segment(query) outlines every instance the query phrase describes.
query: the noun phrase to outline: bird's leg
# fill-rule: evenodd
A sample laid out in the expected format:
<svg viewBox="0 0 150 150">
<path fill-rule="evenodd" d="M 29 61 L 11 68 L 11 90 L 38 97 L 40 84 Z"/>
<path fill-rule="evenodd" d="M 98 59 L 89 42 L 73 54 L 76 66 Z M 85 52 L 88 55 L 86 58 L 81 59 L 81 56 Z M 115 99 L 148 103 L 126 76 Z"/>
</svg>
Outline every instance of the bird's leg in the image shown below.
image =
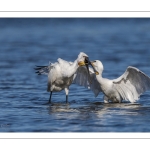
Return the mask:
<svg viewBox="0 0 150 150">
<path fill-rule="evenodd" d="M 105 94 L 103 98 L 104 102 L 105 103 L 109 103 L 109 100 L 107 96 Z"/>
<path fill-rule="evenodd" d="M 66 95 L 66 103 L 68 103 L 68 95 Z"/>
<path fill-rule="evenodd" d="M 52 91 L 50 92 L 49 103 L 51 103 Z"/>
<path fill-rule="evenodd" d="M 68 103 L 68 97 L 69 91 L 69 87 L 67 87 L 65 88 L 66 98 L 66 103 Z"/>
</svg>

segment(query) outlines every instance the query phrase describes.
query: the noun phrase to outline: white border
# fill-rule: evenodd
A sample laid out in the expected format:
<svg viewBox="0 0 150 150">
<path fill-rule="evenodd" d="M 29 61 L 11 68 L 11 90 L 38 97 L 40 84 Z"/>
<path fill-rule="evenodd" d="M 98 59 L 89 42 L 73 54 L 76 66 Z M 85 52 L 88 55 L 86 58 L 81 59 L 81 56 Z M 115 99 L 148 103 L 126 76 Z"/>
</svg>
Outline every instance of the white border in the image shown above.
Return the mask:
<svg viewBox="0 0 150 150">
<path fill-rule="evenodd" d="M 51 132 L 43 133 L 25 133 L 12 133 L 8 132 L 10 133 L 1 133 L 0 135 L 0 139 L 150 139 L 150 133 L 140 133 L 134 132 L 136 133 L 130 133 L 126 132 L 122 133 L 116 132 L 117 133 L 104 132 L 106 133 L 101 132 L 91 133 L 64 133 L 66 132 L 60 133 L 49 133 Z"/>
<path fill-rule="evenodd" d="M 150 7 L 149 6 L 149 1 L 147 0 L 141 0 L 143 1 L 137 0 L 136 1 L 130 0 L 91 0 L 47 0 L 23 0 L 14 0 L 12 1 L 8 0 L 4 0 L 6 1 L 1 1 L 0 6 L 0 11 L 149 11 Z"/>
<path fill-rule="evenodd" d="M 149 19 L 150 15 L 150 11 L 148 12 L 122 12 L 124 11 L 116 12 L 112 12 L 108 11 L 102 12 L 103 11 L 95 12 L 72 12 L 74 11 L 68 12 L 59 12 L 61 11 L 55 12 L 50 11 L 46 12 L 22 12 L 24 11 L 18 12 L 12 12 L 8 11 L 10 12 L 0 12 L 0 17 L 3 18 L 15 17 L 16 18 L 44 18 L 42 17 L 51 18 L 57 18 L 62 17 L 67 18 L 65 17 L 72 18 L 88 18 L 99 17 L 103 18 L 108 17 L 106 18 L 110 17 L 114 17 L 112 18 L 116 17 L 119 18 L 123 17 L 128 18 L 133 18 L 137 17 L 135 18 L 148 17 Z"/>
</svg>

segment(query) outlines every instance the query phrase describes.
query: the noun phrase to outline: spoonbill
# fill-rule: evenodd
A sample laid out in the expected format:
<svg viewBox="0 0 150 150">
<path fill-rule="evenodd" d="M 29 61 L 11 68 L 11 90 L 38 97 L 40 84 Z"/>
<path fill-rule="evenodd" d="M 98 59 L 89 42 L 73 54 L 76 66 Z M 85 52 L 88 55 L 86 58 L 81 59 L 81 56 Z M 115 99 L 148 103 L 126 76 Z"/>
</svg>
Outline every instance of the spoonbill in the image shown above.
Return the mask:
<svg viewBox="0 0 150 150">
<path fill-rule="evenodd" d="M 86 66 L 87 74 L 89 74 L 88 65 L 91 65 L 90 61 L 87 54 L 80 52 L 77 58 L 74 62 L 69 62 L 64 60 L 60 58 L 58 58 L 57 62 L 53 63 L 52 63 L 48 66 L 36 66 L 35 70 L 37 70 L 36 74 L 37 73 L 39 75 L 43 74 L 48 75 L 48 78 L 47 91 L 50 92 L 49 103 L 51 103 L 51 99 L 53 91 L 54 92 L 58 92 L 64 90 L 65 90 L 66 96 L 66 104 L 68 101 L 69 87 L 72 83 L 74 78 L 74 76 L 76 72 L 80 66 Z M 87 79 L 90 83 L 90 75 L 88 75 L 88 79 Z M 93 70 L 95 70 L 94 67 Z M 79 71 L 78 72 L 79 74 Z"/>
<path fill-rule="evenodd" d="M 85 87 L 90 88 L 94 93 L 96 98 L 101 91 L 104 95 L 103 99 L 104 101 L 104 103 L 109 103 L 109 100 L 113 102 L 117 102 L 121 103 L 123 99 L 124 100 L 130 101 L 132 103 L 136 102 L 139 99 L 140 95 L 144 93 L 145 91 L 150 90 L 150 77 L 149 77 L 144 73 L 138 69 L 134 67 L 131 66 L 127 67 L 126 71 L 118 78 L 112 80 L 105 78 L 102 77 L 103 69 L 104 68 L 102 62 L 98 60 L 94 60 L 96 61 L 92 61 L 91 63 L 95 69 L 96 70 L 97 70 L 99 74 L 95 74 L 92 68 L 89 69 L 92 82 L 91 84 L 88 84 L 87 79 L 83 77 L 81 81 L 81 76 L 76 76 L 75 80 L 74 81 L 75 83 Z M 87 74 L 85 71 L 85 67 L 81 67 L 83 68 L 80 68 L 80 74 L 82 74 L 82 76 L 87 76 Z"/>
</svg>

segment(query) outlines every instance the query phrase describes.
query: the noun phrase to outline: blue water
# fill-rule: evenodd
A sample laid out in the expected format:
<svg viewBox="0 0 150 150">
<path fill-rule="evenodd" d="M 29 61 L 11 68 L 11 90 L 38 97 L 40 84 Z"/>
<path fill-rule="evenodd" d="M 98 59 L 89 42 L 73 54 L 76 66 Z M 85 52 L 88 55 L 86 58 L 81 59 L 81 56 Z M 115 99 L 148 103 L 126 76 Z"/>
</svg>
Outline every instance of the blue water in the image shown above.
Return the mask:
<svg viewBox="0 0 150 150">
<path fill-rule="evenodd" d="M 49 93 L 46 91 L 47 87 L 47 76 L 38 76 L 34 70 L 35 65 L 47 65 L 51 62 L 56 62 L 59 57 L 68 61 L 74 61 L 79 53 L 80 51 L 84 52 L 93 60 L 97 59 L 101 60 L 104 66 L 104 71 L 103 76 L 112 79 L 116 78 L 123 74 L 128 66 L 133 66 L 138 68 L 148 75 L 150 76 L 150 19 L 148 18 L 137 19 L 101 18 L 84 19 L 70 18 L 62 19 L 64 18 L 29 18 L 31 19 L 24 18 L 20 19 L 10 18 L 1 18 L 0 21 L 0 132 L 150 132 L 150 92 L 148 91 L 143 94 L 137 104 L 132 104 L 128 102 L 124 102 L 120 104 L 103 104 L 103 94 L 100 94 L 96 99 L 93 93 L 89 90 L 74 84 L 70 85 L 69 102 L 67 105 L 65 102 L 65 93 L 64 91 L 53 94 L 52 99 L 52 104 L 47 104 L 49 97 Z"/>
</svg>

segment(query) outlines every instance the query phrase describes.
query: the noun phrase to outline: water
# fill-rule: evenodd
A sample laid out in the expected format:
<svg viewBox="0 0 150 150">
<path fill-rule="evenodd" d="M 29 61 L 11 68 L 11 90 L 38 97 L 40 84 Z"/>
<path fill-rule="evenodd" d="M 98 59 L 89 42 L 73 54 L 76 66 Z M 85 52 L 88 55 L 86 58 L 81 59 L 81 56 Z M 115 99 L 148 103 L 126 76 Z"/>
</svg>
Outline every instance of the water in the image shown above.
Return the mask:
<svg viewBox="0 0 150 150">
<path fill-rule="evenodd" d="M 118 19 L 100 18 L 84 19 L 82 18 L 78 19 L 48 18 L 26 19 L 28 18 L 20 19 L 11 18 L 3 19 L 1 17 L 0 22 L 0 132 L 150 132 L 150 92 L 148 91 L 143 94 L 137 104 L 133 104 L 126 102 L 119 104 L 104 104 L 102 93 L 96 99 L 93 93 L 89 90 L 74 84 L 70 85 L 69 102 L 67 105 L 65 102 L 65 91 L 53 94 L 52 99 L 52 104 L 48 105 L 49 94 L 46 90 L 47 86 L 47 76 L 39 76 L 34 73 L 34 69 L 35 65 L 46 65 L 50 62 L 55 62 L 59 57 L 68 61 L 74 61 L 81 50 L 90 56 L 91 61 L 97 59 L 101 60 L 104 66 L 104 71 L 103 76 L 111 79 L 116 78 L 123 74 L 125 70 L 128 66 L 133 66 L 138 68 L 150 76 L 150 19 L 146 18 L 140 19 Z"/>
</svg>

